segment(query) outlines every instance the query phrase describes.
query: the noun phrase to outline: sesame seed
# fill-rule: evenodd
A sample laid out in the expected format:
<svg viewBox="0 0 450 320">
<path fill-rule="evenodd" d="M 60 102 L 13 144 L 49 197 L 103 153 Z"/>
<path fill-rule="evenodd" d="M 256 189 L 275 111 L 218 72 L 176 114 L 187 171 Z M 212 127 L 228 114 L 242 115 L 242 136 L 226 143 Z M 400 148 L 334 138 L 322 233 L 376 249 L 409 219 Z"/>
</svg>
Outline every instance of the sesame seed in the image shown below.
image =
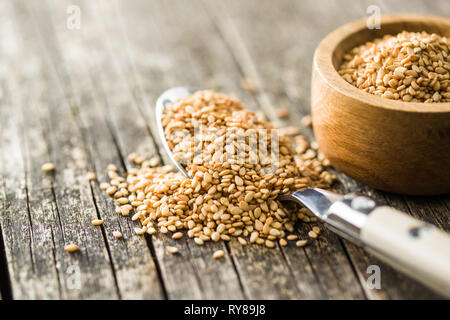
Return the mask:
<svg viewBox="0 0 450 320">
<path fill-rule="evenodd" d="M 296 235 L 289 235 L 288 234 L 287 239 L 291 241 L 299 239 L 298 238 L 298 236 Z"/>
<path fill-rule="evenodd" d="M 319 236 L 313 231 L 309 231 L 308 236 L 313 239 L 315 239 Z"/>
<path fill-rule="evenodd" d="M 122 233 L 118 231 L 113 231 L 113 233 L 112 233 L 114 237 L 118 239 L 121 238 L 122 238 Z"/>
<path fill-rule="evenodd" d="M 299 247 L 305 247 L 303 246 L 307 245 L 308 241 L 306 240 L 299 240 L 296 242 L 296 246 Z"/>
<path fill-rule="evenodd" d="M 318 235 L 319 233 L 320 235 L 321 230 L 318 226 L 314 226 L 312 229 L 312 231 Z"/>
<path fill-rule="evenodd" d="M 41 168 L 43 172 L 47 173 L 53 171 L 55 169 L 55 165 L 54 164 L 49 162 L 50 163 L 47 163 L 43 164 Z"/>
<path fill-rule="evenodd" d="M 172 239 L 181 239 L 183 237 L 183 233 L 181 232 L 176 232 L 178 233 L 174 233 L 172 236 Z"/>
<path fill-rule="evenodd" d="M 448 55 L 450 48 L 450 43 L 447 38 L 436 34 L 430 34 L 426 32 L 411 32 L 403 31 L 395 35 L 386 35 L 382 38 L 378 38 L 352 49 L 350 53 L 344 56 L 344 61 L 338 72 L 347 82 L 366 92 L 389 99 L 400 100 L 407 102 L 423 102 L 427 103 L 450 102 L 449 98 L 443 95 L 448 92 L 449 84 L 450 66 L 448 62 Z"/>
<path fill-rule="evenodd" d="M 270 248 L 274 248 L 275 245 L 274 242 L 270 241 L 271 240 L 266 240 L 265 243 L 266 247 Z"/>
<path fill-rule="evenodd" d="M 92 181 L 96 179 L 96 177 L 95 173 L 91 172 L 87 172 L 86 175 L 86 179 L 87 177 L 88 181 Z"/>
<path fill-rule="evenodd" d="M 287 108 L 280 108 L 276 110 L 277 117 L 280 118 L 286 118 L 289 114 L 289 112 Z"/>
<path fill-rule="evenodd" d="M 95 219 L 91 221 L 92 225 L 97 226 L 99 226 L 103 224 L 104 222 L 103 220 L 99 219 Z"/>
<path fill-rule="evenodd" d="M 69 244 L 64 246 L 64 250 L 67 252 L 71 252 L 70 253 L 74 252 L 78 250 L 78 245 L 76 244 Z"/>
<path fill-rule="evenodd" d="M 171 246 L 167 246 L 166 249 L 168 253 L 175 254 L 179 252 L 178 248 L 176 247 Z"/>
<path fill-rule="evenodd" d="M 219 259 L 223 257 L 224 255 L 224 251 L 222 250 L 218 250 L 214 252 L 213 255 L 214 259 Z"/>
</svg>

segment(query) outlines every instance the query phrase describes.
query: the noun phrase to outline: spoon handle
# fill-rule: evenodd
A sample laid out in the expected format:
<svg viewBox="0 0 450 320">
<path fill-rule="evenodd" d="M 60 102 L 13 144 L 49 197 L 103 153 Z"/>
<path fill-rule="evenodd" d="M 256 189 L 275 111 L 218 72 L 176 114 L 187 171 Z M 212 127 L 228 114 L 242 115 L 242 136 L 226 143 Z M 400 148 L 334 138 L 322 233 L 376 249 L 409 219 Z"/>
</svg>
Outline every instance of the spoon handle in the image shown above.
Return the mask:
<svg viewBox="0 0 450 320">
<path fill-rule="evenodd" d="M 389 207 L 382 206 L 376 208 L 369 214 L 365 225 L 361 230 L 361 240 L 367 246 L 367 250 L 391 265 L 439 293 L 450 298 L 450 236 L 436 227 L 413 218 L 404 213 Z"/>
</svg>

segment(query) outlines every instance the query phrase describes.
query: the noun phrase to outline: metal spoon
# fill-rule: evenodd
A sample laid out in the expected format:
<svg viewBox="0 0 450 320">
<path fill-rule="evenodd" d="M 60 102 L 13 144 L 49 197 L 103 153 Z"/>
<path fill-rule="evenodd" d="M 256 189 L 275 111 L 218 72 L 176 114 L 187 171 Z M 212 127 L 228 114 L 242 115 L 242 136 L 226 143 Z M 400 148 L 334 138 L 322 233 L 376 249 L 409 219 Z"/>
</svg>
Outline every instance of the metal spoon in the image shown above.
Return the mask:
<svg viewBox="0 0 450 320">
<path fill-rule="evenodd" d="M 354 193 L 344 195 L 316 188 L 307 188 L 303 190 L 281 195 L 278 200 L 287 200 L 294 201 L 307 208 L 332 231 L 350 241 L 362 247 L 391 265 L 439 293 L 450 298 L 450 236 L 432 225 L 413 218 L 406 214 L 388 206 L 378 206 L 375 201 L 366 196 Z M 186 87 L 176 87 L 165 91 L 158 99 L 156 105 L 156 116 L 159 135 L 164 148 L 173 164 L 188 178 L 190 178 L 183 166 L 176 161 L 167 143 L 161 121 L 165 106 L 197 91 L 198 90 Z"/>
</svg>

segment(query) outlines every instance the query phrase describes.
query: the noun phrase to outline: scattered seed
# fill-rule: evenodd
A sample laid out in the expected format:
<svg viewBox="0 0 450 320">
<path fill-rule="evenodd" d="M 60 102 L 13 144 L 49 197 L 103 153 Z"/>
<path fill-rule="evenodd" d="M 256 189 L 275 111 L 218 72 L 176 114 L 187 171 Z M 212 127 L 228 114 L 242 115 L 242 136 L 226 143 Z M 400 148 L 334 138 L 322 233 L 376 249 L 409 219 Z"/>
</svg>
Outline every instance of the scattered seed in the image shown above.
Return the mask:
<svg viewBox="0 0 450 320">
<path fill-rule="evenodd" d="M 312 231 L 318 235 L 319 233 L 320 235 L 321 230 L 318 226 L 314 226 L 312 229 Z"/>
<path fill-rule="evenodd" d="M 168 253 L 175 254 L 179 252 L 178 248 L 176 247 L 171 246 L 167 246 L 166 249 Z"/>
<path fill-rule="evenodd" d="M 117 171 L 117 167 L 113 164 L 108 164 L 107 166 L 107 170 L 110 171 Z"/>
<path fill-rule="evenodd" d="M 112 233 L 114 237 L 118 239 L 121 238 L 122 238 L 122 233 L 118 231 L 113 231 L 113 233 Z"/>
<path fill-rule="evenodd" d="M 280 108 L 276 110 L 277 116 L 279 118 L 284 118 L 288 116 L 289 114 L 289 112 L 287 108 Z"/>
<path fill-rule="evenodd" d="M 241 85 L 244 90 L 251 92 L 255 92 L 257 91 L 257 87 L 253 80 L 249 78 L 241 78 Z"/>
<path fill-rule="evenodd" d="M 298 238 L 298 236 L 296 235 L 289 235 L 288 234 L 287 239 L 291 241 L 299 239 Z"/>
<path fill-rule="evenodd" d="M 238 237 L 238 240 L 241 245 L 247 245 L 247 241 L 243 238 L 242 237 Z"/>
<path fill-rule="evenodd" d="M 99 219 L 95 219 L 91 221 L 92 225 L 97 226 L 99 226 L 103 224 L 104 222 L 103 220 Z"/>
<path fill-rule="evenodd" d="M 105 182 L 101 182 L 103 183 L 100 183 L 100 188 L 103 190 L 107 190 L 110 186 L 110 184 Z"/>
<path fill-rule="evenodd" d="M 96 179 L 96 177 L 95 173 L 91 172 L 87 172 L 86 174 L 86 178 L 90 181 L 92 181 Z"/>
<path fill-rule="evenodd" d="M 216 259 L 219 259 L 223 257 L 224 255 L 224 251 L 222 250 L 218 250 L 213 253 L 213 257 Z"/>
<path fill-rule="evenodd" d="M 271 240 L 266 240 L 265 243 L 266 247 L 270 248 L 274 248 L 275 245 L 274 242 L 270 241 Z"/>
<path fill-rule="evenodd" d="M 200 238 L 196 237 L 195 239 L 194 237 L 194 242 L 198 245 L 203 245 L 204 243 L 204 241 Z"/>
<path fill-rule="evenodd" d="M 67 252 L 74 252 L 78 250 L 78 245 L 76 244 L 69 244 L 64 246 L 64 250 Z"/>
<path fill-rule="evenodd" d="M 54 164 L 49 162 L 50 163 L 47 163 L 43 164 L 41 168 L 43 172 L 47 173 L 53 171 L 55 169 L 55 165 Z"/>
<path fill-rule="evenodd" d="M 178 233 L 174 233 L 172 236 L 172 239 L 181 239 L 183 237 L 183 233 L 181 232 L 176 232 Z"/>
<path fill-rule="evenodd" d="M 303 246 L 307 245 L 308 241 L 306 240 L 299 240 L 296 242 L 296 246 L 299 247 L 305 247 Z"/>
<path fill-rule="evenodd" d="M 116 186 L 111 186 L 106 189 L 106 193 L 109 195 L 113 195 L 115 192 L 116 194 L 117 188 Z"/>
<path fill-rule="evenodd" d="M 308 236 L 313 239 L 315 239 L 319 236 L 313 231 L 309 231 Z"/>
<path fill-rule="evenodd" d="M 310 127 L 312 124 L 312 120 L 311 115 L 306 115 L 301 118 L 301 124 L 305 127 Z"/>
</svg>

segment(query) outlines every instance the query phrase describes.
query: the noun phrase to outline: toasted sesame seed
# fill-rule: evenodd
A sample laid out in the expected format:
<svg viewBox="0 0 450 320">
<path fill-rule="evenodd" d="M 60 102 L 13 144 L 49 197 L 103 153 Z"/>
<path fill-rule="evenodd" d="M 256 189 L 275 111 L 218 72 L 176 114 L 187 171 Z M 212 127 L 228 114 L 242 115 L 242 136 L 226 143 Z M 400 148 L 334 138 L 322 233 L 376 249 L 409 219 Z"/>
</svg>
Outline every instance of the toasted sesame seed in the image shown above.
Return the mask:
<svg viewBox="0 0 450 320">
<path fill-rule="evenodd" d="M 450 43 L 447 38 L 436 34 L 430 34 L 426 32 L 411 32 L 403 31 L 395 35 L 386 35 L 382 38 L 372 40 L 362 45 L 352 49 L 350 53 L 344 56 L 344 61 L 338 72 L 347 82 L 366 92 L 386 98 L 408 102 L 423 102 L 427 103 L 450 102 L 448 98 L 442 95 L 448 91 L 450 70 L 448 62 L 448 54 L 450 50 Z"/>
<path fill-rule="evenodd" d="M 242 237 L 238 237 L 238 240 L 241 245 L 247 245 L 247 241 L 243 238 Z"/>
<path fill-rule="evenodd" d="M 300 121 L 301 121 L 301 124 L 305 127 L 310 127 L 312 124 L 312 120 L 311 115 L 306 115 L 302 117 Z"/>
<path fill-rule="evenodd" d="M 168 253 L 175 254 L 179 252 L 178 248 L 176 247 L 171 246 L 167 246 L 166 249 Z"/>
<path fill-rule="evenodd" d="M 312 229 L 312 231 L 318 235 L 319 233 L 320 235 L 321 230 L 318 226 L 314 226 Z"/>
<path fill-rule="evenodd" d="M 116 200 L 118 202 L 116 203 L 123 204 L 127 204 L 129 202 L 128 198 L 123 197 L 121 198 L 120 198 Z"/>
<path fill-rule="evenodd" d="M 250 239 L 250 243 L 255 243 L 257 241 L 259 234 L 259 232 L 255 231 L 251 233 Z"/>
<path fill-rule="evenodd" d="M 113 231 L 113 233 L 112 233 L 114 237 L 118 239 L 121 238 L 122 238 L 122 233 L 118 231 Z"/>
<path fill-rule="evenodd" d="M 315 239 L 319 236 L 313 231 L 309 231 L 308 236 L 313 239 Z"/>
<path fill-rule="evenodd" d="M 95 173 L 91 172 L 87 172 L 86 174 L 86 178 L 90 181 L 92 181 L 96 179 L 96 177 Z"/>
<path fill-rule="evenodd" d="M 215 243 L 216 242 L 220 240 L 220 234 L 219 232 L 215 232 L 211 234 L 211 241 L 212 239 Z"/>
<path fill-rule="evenodd" d="M 53 171 L 55 169 L 55 165 L 54 164 L 49 162 L 50 163 L 47 163 L 43 164 L 41 168 L 43 172 L 47 173 Z"/>
<path fill-rule="evenodd" d="M 271 240 L 266 240 L 265 243 L 266 247 L 270 248 L 274 248 L 275 245 L 274 242 L 270 241 Z"/>
<path fill-rule="evenodd" d="M 110 171 L 117 171 L 117 167 L 113 164 L 108 164 L 107 166 L 107 170 Z"/>
<path fill-rule="evenodd" d="M 223 257 L 224 255 L 224 251 L 222 250 L 218 250 L 214 252 L 213 255 L 214 259 L 219 259 Z"/>
<path fill-rule="evenodd" d="M 103 183 L 100 183 L 100 188 L 103 190 L 107 190 L 110 186 L 110 184 L 105 182 L 101 182 Z"/>
<path fill-rule="evenodd" d="M 181 239 L 183 237 L 183 233 L 181 232 L 177 232 L 172 235 L 172 239 Z"/>
<path fill-rule="evenodd" d="M 78 245 L 76 244 L 72 244 L 74 243 L 70 244 L 64 246 L 64 250 L 67 252 L 74 252 L 78 250 Z"/>
<path fill-rule="evenodd" d="M 299 239 L 298 238 L 298 236 L 296 235 L 289 235 L 288 234 L 287 239 L 291 241 Z"/>
<path fill-rule="evenodd" d="M 116 194 L 117 188 L 116 186 L 109 186 L 111 187 L 107 187 L 106 192 L 109 195 L 113 195 L 115 192 Z"/>
<path fill-rule="evenodd" d="M 289 114 L 289 112 L 287 108 L 280 108 L 276 110 L 277 116 L 279 118 L 286 118 Z"/>
<path fill-rule="evenodd" d="M 99 219 L 95 219 L 91 221 L 92 225 L 97 226 L 99 226 L 103 224 L 104 222 L 103 220 Z"/>
<path fill-rule="evenodd" d="M 307 245 L 308 241 L 306 240 L 299 240 L 296 242 L 296 246 L 298 247 L 302 247 L 306 245 Z"/>
<path fill-rule="evenodd" d="M 195 239 L 194 237 L 194 242 L 198 245 L 203 245 L 204 243 L 204 241 L 200 238 L 196 237 Z"/>
<path fill-rule="evenodd" d="M 279 244 L 284 247 L 285 246 L 289 245 L 288 244 L 286 240 L 282 238 L 279 240 Z"/>
</svg>

